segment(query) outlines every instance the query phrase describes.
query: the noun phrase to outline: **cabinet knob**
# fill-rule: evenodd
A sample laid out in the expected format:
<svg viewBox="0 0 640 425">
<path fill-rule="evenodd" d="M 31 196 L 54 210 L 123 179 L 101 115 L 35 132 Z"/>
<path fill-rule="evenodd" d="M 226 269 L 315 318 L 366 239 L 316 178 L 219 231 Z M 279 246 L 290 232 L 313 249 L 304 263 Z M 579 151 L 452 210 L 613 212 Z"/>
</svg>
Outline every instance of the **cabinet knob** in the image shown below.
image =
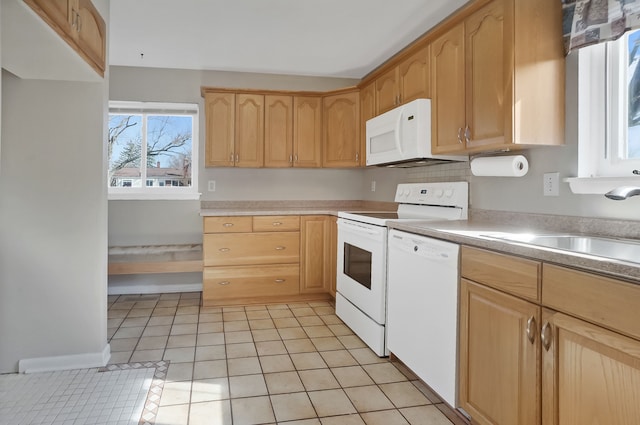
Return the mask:
<svg viewBox="0 0 640 425">
<path fill-rule="evenodd" d="M 294 157 L 294 161 L 297 162 L 298 162 L 298 155 L 297 153 Z"/>
<path fill-rule="evenodd" d="M 541 330 L 541 338 L 542 344 L 545 350 L 548 352 L 552 342 L 552 330 L 550 325 L 547 321 L 543 326 Z"/>
<path fill-rule="evenodd" d="M 229 252 L 230 250 L 230 248 L 220 248 L 219 251 L 222 252 Z"/>
<path fill-rule="evenodd" d="M 355 161 L 358 162 L 359 162 L 359 154 L 360 153 L 356 152 Z"/>
<path fill-rule="evenodd" d="M 226 228 L 232 227 L 235 225 L 232 223 L 225 223 L 224 222 L 223 227 L 228 227 Z"/>
<path fill-rule="evenodd" d="M 275 279 L 275 283 L 283 283 L 287 280 L 285 279 Z"/>
<path fill-rule="evenodd" d="M 528 319 L 527 324 L 526 332 L 528 340 L 532 344 L 534 344 L 535 340 L 535 336 L 536 330 L 535 326 L 536 324 L 535 318 L 536 317 L 532 316 Z"/>
<path fill-rule="evenodd" d="M 273 222 L 272 225 L 275 226 L 281 226 L 282 224 L 282 222 Z"/>
<path fill-rule="evenodd" d="M 471 139 L 470 127 L 468 125 L 465 127 L 464 138 L 465 136 L 465 141 L 467 144 L 470 143 Z"/>
<path fill-rule="evenodd" d="M 458 132 L 458 136 L 457 134 L 459 144 L 463 144 L 462 135 L 462 129 L 463 131 L 462 127 L 459 127 Z"/>
<path fill-rule="evenodd" d="M 274 248 L 277 250 L 283 250 L 287 249 L 283 246 L 278 246 Z"/>
<path fill-rule="evenodd" d="M 217 283 L 220 285 L 221 285 L 225 286 L 230 284 L 232 282 L 228 281 L 222 281 Z"/>
<path fill-rule="evenodd" d="M 239 161 L 239 154 L 236 154 L 235 157 L 235 162 L 238 163 Z"/>
</svg>

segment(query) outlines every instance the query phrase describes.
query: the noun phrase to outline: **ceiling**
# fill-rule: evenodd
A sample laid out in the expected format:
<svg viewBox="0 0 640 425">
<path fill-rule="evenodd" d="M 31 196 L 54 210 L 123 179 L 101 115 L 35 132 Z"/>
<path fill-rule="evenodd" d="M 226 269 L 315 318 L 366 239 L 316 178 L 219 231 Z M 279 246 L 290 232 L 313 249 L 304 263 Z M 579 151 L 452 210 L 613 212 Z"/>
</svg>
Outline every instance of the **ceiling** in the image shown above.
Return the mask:
<svg viewBox="0 0 640 425">
<path fill-rule="evenodd" d="M 353 78 L 361 78 L 462 5 L 468 0 L 171 0 L 110 0 L 110 65 L 285 74 Z"/>
</svg>

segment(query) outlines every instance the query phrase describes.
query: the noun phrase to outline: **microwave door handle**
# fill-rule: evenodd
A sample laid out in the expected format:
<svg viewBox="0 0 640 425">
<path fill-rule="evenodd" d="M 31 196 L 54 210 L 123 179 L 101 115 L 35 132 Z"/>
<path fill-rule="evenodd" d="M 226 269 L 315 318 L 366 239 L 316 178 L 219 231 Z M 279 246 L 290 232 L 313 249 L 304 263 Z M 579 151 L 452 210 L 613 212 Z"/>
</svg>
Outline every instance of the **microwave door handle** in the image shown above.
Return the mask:
<svg viewBox="0 0 640 425">
<path fill-rule="evenodd" d="M 404 111 L 405 110 L 401 110 L 398 116 L 396 124 L 395 133 L 394 131 L 396 145 L 397 149 L 401 156 L 401 157 L 405 157 L 402 149 L 401 136 L 401 131 L 402 127 L 401 127 Z"/>
</svg>

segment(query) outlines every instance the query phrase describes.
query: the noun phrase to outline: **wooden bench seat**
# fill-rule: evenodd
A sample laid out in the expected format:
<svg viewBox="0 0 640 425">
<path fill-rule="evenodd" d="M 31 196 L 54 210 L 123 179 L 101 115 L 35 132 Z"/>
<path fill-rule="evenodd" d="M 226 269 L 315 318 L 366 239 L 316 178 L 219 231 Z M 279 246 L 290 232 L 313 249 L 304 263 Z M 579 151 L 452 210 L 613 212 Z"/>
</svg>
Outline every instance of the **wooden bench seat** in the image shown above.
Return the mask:
<svg viewBox="0 0 640 425">
<path fill-rule="evenodd" d="M 108 275 L 146 274 L 163 273 L 202 272 L 203 268 L 202 244 L 176 244 L 174 245 L 118 246 L 110 247 L 108 253 Z"/>
</svg>

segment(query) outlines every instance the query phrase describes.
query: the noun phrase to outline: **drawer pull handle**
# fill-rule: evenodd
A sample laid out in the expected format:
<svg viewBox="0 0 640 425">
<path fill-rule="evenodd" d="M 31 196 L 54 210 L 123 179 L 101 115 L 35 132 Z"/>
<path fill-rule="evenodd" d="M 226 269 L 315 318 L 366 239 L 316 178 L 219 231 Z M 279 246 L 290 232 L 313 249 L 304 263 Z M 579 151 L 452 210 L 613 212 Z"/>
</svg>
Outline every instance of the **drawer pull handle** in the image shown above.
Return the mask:
<svg viewBox="0 0 640 425">
<path fill-rule="evenodd" d="M 273 222 L 272 225 L 275 226 L 281 226 L 282 224 L 282 222 Z"/>
<path fill-rule="evenodd" d="M 220 248 L 219 251 L 222 252 L 229 252 L 230 250 L 230 248 Z"/>
<path fill-rule="evenodd" d="M 552 340 L 552 336 L 551 334 L 552 332 L 550 324 L 547 321 L 543 326 L 541 330 L 541 338 L 542 344 L 546 351 L 549 351 L 549 349 L 551 345 Z"/>
<path fill-rule="evenodd" d="M 278 246 L 274 249 L 279 250 L 284 250 L 287 248 L 283 246 Z"/>
<path fill-rule="evenodd" d="M 235 225 L 232 223 L 225 223 L 224 222 L 223 227 L 232 227 Z"/>
<path fill-rule="evenodd" d="M 222 281 L 217 284 L 222 285 L 224 285 L 222 286 L 228 285 L 232 282 L 229 281 Z"/>
<path fill-rule="evenodd" d="M 275 283 L 283 283 L 287 280 L 284 279 L 275 279 Z"/>
<path fill-rule="evenodd" d="M 532 316 L 528 319 L 527 324 L 526 332 L 528 340 L 532 344 L 534 344 L 536 335 L 535 332 L 535 326 L 536 322 L 534 316 Z"/>
</svg>

